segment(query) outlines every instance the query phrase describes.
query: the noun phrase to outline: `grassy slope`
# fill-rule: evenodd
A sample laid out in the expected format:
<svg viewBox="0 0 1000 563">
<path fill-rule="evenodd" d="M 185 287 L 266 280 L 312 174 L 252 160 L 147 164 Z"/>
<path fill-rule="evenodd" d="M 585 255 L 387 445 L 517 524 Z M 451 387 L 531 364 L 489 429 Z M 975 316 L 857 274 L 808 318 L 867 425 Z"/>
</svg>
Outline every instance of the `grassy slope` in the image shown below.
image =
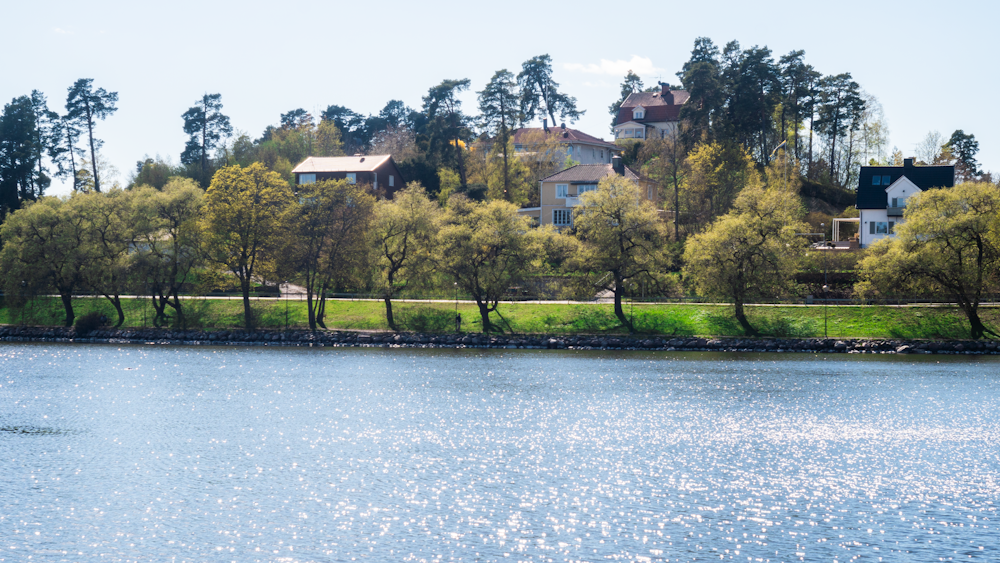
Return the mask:
<svg viewBox="0 0 1000 563">
<path fill-rule="evenodd" d="M 799 307 L 762 306 L 749 308 L 749 318 L 765 335 L 796 337 L 824 336 L 824 312 L 828 315 L 828 336 L 833 337 L 968 338 L 968 324 L 963 314 L 954 307 L 931 307 L 831 306 L 825 310 L 822 306 Z M 516 333 L 574 334 L 624 334 L 614 316 L 611 305 L 583 305 L 518 303 L 501 305 L 500 311 Z M 740 336 L 741 332 L 729 307 L 709 304 L 685 305 L 638 305 L 634 307 L 635 323 L 642 333 L 663 335 Z M 332 329 L 378 330 L 386 328 L 383 303 L 371 301 L 329 301 L 327 307 L 327 326 Z M 402 328 L 413 331 L 446 332 L 454 330 L 454 303 L 395 303 L 394 309 Z M 185 309 L 188 328 L 229 328 L 242 326 L 242 302 L 237 299 L 227 300 L 186 300 Z M 22 310 L 0 307 L 0 324 L 61 325 L 64 312 L 58 299 L 39 298 Z M 254 302 L 264 328 L 284 328 L 286 319 L 284 301 L 263 300 Z M 151 326 L 152 310 L 147 301 L 126 300 L 126 327 Z M 77 316 L 99 309 L 112 320 L 117 317 L 104 299 L 81 298 L 74 301 Z M 289 300 L 288 305 L 288 325 L 293 328 L 307 327 L 305 302 Z M 481 330 L 478 312 L 473 304 L 459 303 L 464 331 L 477 332 Z M 1000 309 L 982 309 L 983 320 L 992 326 L 1000 326 Z M 493 322 L 503 324 L 496 315 Z"/>
</svg>

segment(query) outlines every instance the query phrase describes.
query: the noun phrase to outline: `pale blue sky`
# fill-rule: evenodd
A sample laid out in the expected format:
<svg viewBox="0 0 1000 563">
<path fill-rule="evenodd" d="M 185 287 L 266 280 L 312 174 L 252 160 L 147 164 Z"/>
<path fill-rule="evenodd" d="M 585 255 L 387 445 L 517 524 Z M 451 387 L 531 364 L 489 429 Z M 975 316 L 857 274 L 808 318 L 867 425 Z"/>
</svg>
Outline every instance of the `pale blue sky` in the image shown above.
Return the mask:
<svg viewBox="0 0 1000 563">
<path fill-rule="evenodd" d="M 996 35 L 1000 12 L 997 2 L 890 2 L 868 1 L 759 3 L 741 2 L 452 2 L 178 1 L 158 3 L 3 0 L 0 15 L 5 24 L 0 43 L 5 58 L 0 68 L 0 102 L 39 89 L 48 96 L 51 107 L 63 113 L 67 88 L 79 77 L 93 78 L 96 86 L 120 93 L 119 111 L 96 128 L 105 141 L 104 154 L 121 172 L 121 181 L 144 154 L 166 156 L 176 163 L 185 141 L 180 115 L 204 93 L 219 93 L 234 127 L 256 136 L 281 113 L 301 106 L 316 115 L 329 104 L 341 104 L 363 114 L 378 112 L 389 99 L 399 99 L 417 109 L 428 88 L 446 78 L 470 78 L 473 88 L 464 101 L 467 113 L 475 112 L 475 95 L 498 68 L 517 72 L 524 60 L 546 52 L 553 57 L 556 79 L 587 113 L 574 127 L 609 139 L 607 107 L 616 99 L 623 74 L 631 67 L 650 85 L 659 77 L 673 83 L 697 36 L 708 36 L 721 46 L 733 38 L 745 46 L 768 45 L 776 58 L 794 49 L 806 50 L 806 60 L 824 75 L 850 71 L 863 88 L 882 101 L 890 130 L 890 143 L 909 155 L 929 130 L 973 132 L 980 143 L 979 159 L 985 168 L 1000 171 L 1000 119 L 995 100 L 1000 84 Z M 51 194 L 67 193 L 66 186 L 52 186 Z"/>
</svg>

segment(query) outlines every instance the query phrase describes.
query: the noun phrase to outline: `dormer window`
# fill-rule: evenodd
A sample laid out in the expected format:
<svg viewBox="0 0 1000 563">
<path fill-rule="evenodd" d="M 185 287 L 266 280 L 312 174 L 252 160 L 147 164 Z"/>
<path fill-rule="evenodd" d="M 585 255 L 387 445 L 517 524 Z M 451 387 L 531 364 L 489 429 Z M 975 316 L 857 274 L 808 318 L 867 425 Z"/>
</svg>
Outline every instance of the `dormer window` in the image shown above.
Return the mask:
<svg viewBox="0 0 1000 563">
<path fill-rule="evenodd" d="M 645 111 L 643 107 L 640 106 L 633 109 L 633 119 L 639 120 L 640 119 L 644 119 Z"/>
</svg>

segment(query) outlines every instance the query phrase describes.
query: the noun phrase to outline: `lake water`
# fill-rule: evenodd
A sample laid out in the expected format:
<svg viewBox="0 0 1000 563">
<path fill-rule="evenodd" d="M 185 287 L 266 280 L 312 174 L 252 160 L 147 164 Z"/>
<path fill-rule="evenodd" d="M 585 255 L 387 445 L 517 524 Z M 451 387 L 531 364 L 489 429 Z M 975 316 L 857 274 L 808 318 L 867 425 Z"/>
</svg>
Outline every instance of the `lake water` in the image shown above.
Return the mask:
<svg viewBox="0 0 1000 563">
<path fill-rule="evenodd" d="M 1000 361 L 993 357 L 742 355 L 469 350 L 289 349 L 49 345 L 0 346 L 0 561 L 605 561 L 998 561 L 1000 551 Z"/>
</svg>

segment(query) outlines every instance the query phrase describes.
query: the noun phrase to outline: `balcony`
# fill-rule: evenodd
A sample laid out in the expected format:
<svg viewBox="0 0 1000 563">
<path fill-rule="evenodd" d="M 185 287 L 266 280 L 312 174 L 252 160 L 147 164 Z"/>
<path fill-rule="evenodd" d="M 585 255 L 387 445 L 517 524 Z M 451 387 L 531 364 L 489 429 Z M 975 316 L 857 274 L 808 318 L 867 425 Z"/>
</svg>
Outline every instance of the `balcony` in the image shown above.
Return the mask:
<svg viewBox="0 0 1000 563">
<path fill-rule="evenodd" d="M 902 217 L 905 206 L 899 207 L 887 207 L 887 215 L 890 217 Z"/>
<path fill-rule="evenodd" d="M 565 197 L 565 207 L 575 207 L 580 205 L 580 197 Z"/>
</svg>

